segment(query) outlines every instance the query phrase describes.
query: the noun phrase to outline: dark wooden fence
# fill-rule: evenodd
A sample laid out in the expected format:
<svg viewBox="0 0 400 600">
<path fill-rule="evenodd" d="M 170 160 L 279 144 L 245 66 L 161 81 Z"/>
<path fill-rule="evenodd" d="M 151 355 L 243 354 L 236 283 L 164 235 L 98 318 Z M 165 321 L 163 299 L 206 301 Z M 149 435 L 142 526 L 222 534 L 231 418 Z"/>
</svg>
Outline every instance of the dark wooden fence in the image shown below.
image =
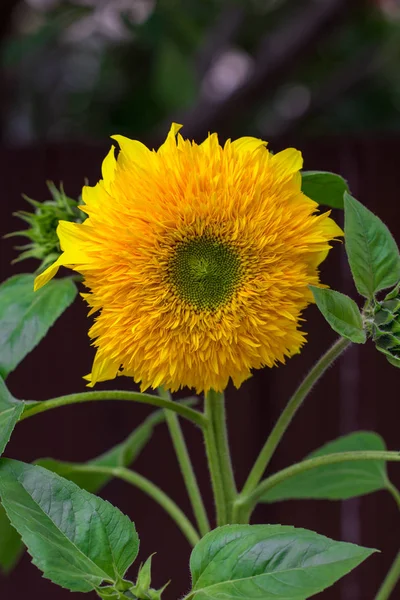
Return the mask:
<svg viewBox="0 0 400 600">
<path fill-rule="evenodd" d="M 326 375 L 308 399 L 278 450 L 271 468 L 275 470 L 296 461 L 321 444 L 342 434 L 361 429 L 375 430 L 384 437 L 390 449 L 400 449 L 399 394 L 400 373 L 369 345 L 351 348 Z M 382 550 L 339 584 L 319 596 L 327 600 L 371 600 L 400 545 L 400 519 L 393 500 L 384 491 L 363 498 L 340 503 L 300 501 L 258 507 L 253 522 L 291 524 L 312 529 L 328 536 L 377 548 Z M 100 403 L 66 408 L 36 417 L 19 425 L 7 450 L 7 456 L 27 461 L 46 456 L 76 461 L 89 459 L 121 440 L 149 413 L 148 408 L 120 403 Z M 227 393 L 230 433 L 237 480 L 240 485 L 286 400 L 299 382 L 304 372 L 330 343 L 334 336 L 315 308 L 311 307 L 306 313 L 309 342 L 300 355 L 290 360 L 286 367 L 257 372 L 239 391 L 230 388 Z M 337 171 L 349 180 L 354 195 L 382 217 L 400 242 L 400 213 L 399 200 L 400 172 L 397 162 L 400 138 L 381 140 L 281 140 L 273 149 L 293 145 L 303 150 L 306 168 Z M 0 149 L 1 169 L 0 234 L 21 227 L 10 213 L 25 207 L 21 191 L 36 199 L 46 199 L 45 180 L 63 181 L 68 195 L 77 195 L 86 176 L 92 184 L 99 178 L 101 161 L 108 148 L 79 145 Z M 93 355 L 87 336 L 86 305 L 79 299 L 55 325 L 46 339 L 9 378 L 9 387 L 18 398 L 42 399 L 86 389 L 81 377 L 89 371 Z M 159 586 L 172 579 L 165 598 L 173 600 L 189 588 L 188 547 L 184 538 L 158 506 L 141 493 L 120 482 L 113 482 L 104 490 L 104 496 L 117 505 L 135 521 L 141 538 L 140 561 L 154 552 L 154 583 Z M 166 429 L 161 425 L 135 465 L 136 469 L 150 477 L 182 504 L 190 515 L 190 509 Z M 25 555 L 18 567 L 8 578 L 0 577 L 1 598 L 20 600 L 28 596 L 44 600 L 67 600 L 71 594 L 46 582 Z M 341 244 L 337 244 L 323 268 L 324 278 L 331 286 L 355 296 Z M 212 509 L 203 448 L 199 432 L 184 424 L 202 488 L 207 491 L 207 506 Z M 1 241 L 1 279 L 33 266 L 28 264 L 11 267 L 9 263 L 15 255 L 12 240 Z M 400 468 L 388 466 L 394 480 L 400 485 Z M 132 382 L 121 377 L 117 385 L 129 387 Z"/>
</svg>

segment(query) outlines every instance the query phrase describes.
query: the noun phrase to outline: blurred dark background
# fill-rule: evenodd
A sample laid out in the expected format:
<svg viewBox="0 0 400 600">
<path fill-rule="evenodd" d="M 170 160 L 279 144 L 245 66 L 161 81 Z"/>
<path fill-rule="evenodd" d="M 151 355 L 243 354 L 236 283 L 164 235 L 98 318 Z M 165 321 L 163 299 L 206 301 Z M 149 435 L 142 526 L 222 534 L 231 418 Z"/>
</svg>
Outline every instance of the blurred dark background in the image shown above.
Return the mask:
<svg viewBox="0 0 400 600">
<path fill-rule="evenodd" d="M 353 194 L 383 218 L 400 241 L 398 194 L 400 174 L 397 164 L 400 147 L 400 4 L 395 0 L 83 0 L 69 3 L 56 0 L 0 0 L 0 156 L 2 188 L 0 207 L 0 235 L 21 227 L 11 212 L 26 208 L 20 192 L 41 200 L 49 198 L 45 180 L 63 181 L 67 195 L 78 196 L 85 177 L 94 185 L 100 175 L 100 163 L 109 146 L 108 136 L 116 132 L 140 139 L 155 148 L 163 139 L 172 119 L 184 124 L 184 135 L 200 140 L 210 131 L 217 131 L 222 139 L 252 134 L 267 139 L 275 152 L 291 144 L 303 150 L 306 168 L 337 171 L 349 180 Z M 399 448 L 398 372 L 369 346 L 351 348 L 313 391 L 280 447 L 271 467 L 275 470 L 296 461 L 326 441 L 358 429 L 371 429 L 383 435 L 390 449 Z M 289 502 L 257 508 L 253 522 L 290 524 L 309 528 L 331 537 L 374 547 L 382 551 L 330 590 L 317 596 L 325 600 L 371 600 L 399 547 L 400 518 L 392 499 L 382 491 L 370 496 L 341 503 L 319 502 Z M 150 412 L 147 407 L 113 403 L 59 409 L 20 424 L 5 454 L 26 461 L 45 456 L 78 461 L 92 458 L 123 438 Z M 277 416 L 305 371 L 335 337 L 313 306 L 306 313 L 309 342 L 300 356 L 291 359 L 286 367 L 260 371 L 239 390 L 228 389 L 228 411 L 236 475 L 240 486 Z M 86 389 L 81 377 L 89 371 L 93 355 L 87 336 L 88 324 L 84 302 L 79 299 L 54 326 L 46 339 L 7 380 L 11 390 L 19 398 L 41 399 Z M 112 482 L 102 494 L 135 520 L 141 539 L 140 561 L 154 552 L 154 585 L 159 586 L 172 579 L 165 600 L 175 599 L 189 588 L 188 547 L 184 538 L 156 504 L 122 482 Z M 158 483 L 191 514 L 165 426 L 160 426 L 134 467 Z M 6 578 L 0 574 L 0 596 L 12 600 L 22 600 L 25 596 L 66 600 L 71 594 L 44 580 L 26 555 L 16 570 Z M 346 263 L 342 244 L 337 244 L 323 268 L 324 281 L 356 298 Z M 210 512 L 212 507 L 200 433 L 184 424 Z M 37 268 L 34 262 L 9 266 L 16 254 L 12 240 L 1 241 L 1 278 Z M 394 481 L 400 484 L 399 468 L 388 466 Z M 120 378 L 117 386 L 131 387 L 131 381 Z"/>
</svg>

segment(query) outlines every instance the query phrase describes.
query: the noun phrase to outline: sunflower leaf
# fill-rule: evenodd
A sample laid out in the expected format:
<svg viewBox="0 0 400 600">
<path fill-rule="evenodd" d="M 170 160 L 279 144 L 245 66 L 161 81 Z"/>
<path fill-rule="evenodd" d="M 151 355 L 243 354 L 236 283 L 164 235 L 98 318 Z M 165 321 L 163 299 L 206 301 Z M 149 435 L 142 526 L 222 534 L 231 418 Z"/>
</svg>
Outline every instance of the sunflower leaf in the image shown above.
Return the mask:
<svg viewBox="0 0 400 600">
<path fill-rule="evenodd" d="M 3 452 L 11 436 L 12 432 L 24 409 L 24 402 L 17 400 L 12 396 L 2 378 L 0 376 L 0 457 Z"/>
<path fill-rule="evenodd" d="M 5 378 L 12 372 L 25 357 L 40 341 L 58 318 L 76 297 L 77 289 L 74 283 L 69 279 L 60 279 L 54 280 L 37 292 L 33 292 L 33 284 L 35 276 L 31 274 L 22 274 L 11 277 L 0 285 L 0 375 Z"/>
<path fill-rule="evenodd" d="M 345 216 L 345 244 L 349 262 L 355 284 L 359 294 L 371 300 L 377 292 L 396 285 L 400 279 L 400 260 L 399 251 L 395 241 L 386 225 L 375 215 L 349 194 L 345 192 L 344 196 Z"/>
<path fill-rule="evenodd" d="M 267 491 L 261 501 L 269 503 L 294 499 L 314 499 L 343 500 L 372 493 L 386 488 L 388 480 L 385 461 L 381 460 L 374 461 L 351 461 L 328 465 L 320 466 L 289 478 Z M 326 444 L 306 457 L 306 460 L 336 453 L 352 451 L 383 451 L 387 449 L 383 438 L 374 432 L 360 431 L 339 438 Z"/>
<path fill-rule="evenodd" d="M 356 343 L 365 343 L 366 339 L 366 332 L 364 331 L 362 317 L 356 303 L 349 297 L 335 290 L 319 288 L 314 286 L 309 286 L 312 292 L 316 303 L 321 312 L 334 331 Z"/>
<path fill-rule="evenodd" d="M 13 526 L 18 530 L 32 557 L 35 565 L 43 571 L 45 577 L 57 584 L 72 591 L 88 592 L 99 588 L 104 582 L 113 585 L 118 583 L 137 556 L 139 542 L 134 524 L 116 508 L 107 502 L 81 489 L 75 484 L 39 466 L 28 465 L 14 460 L 0 459 L 0 496 L 5 510 Z"/>
<path fill-rule="evenodd" d="M 339 175 L 331 172 L 315 171 L 306 171 L 301 173 L 302 177 L 302 192 L 307 196 L 319 204 L 325 205 L 334 208 L 344 209 L 343 198 L 344 192 L 349 192 L 347 181 Z"/>
<path fill-rule="evenodd" d="M 126 467 L 134 462 L 144 447 L 150 439 L 156 425 L 165 420 L 165 412 L 161 410 L 153 413 L 142 423 L 122 442 L 101 455 L 85 463 L 88 466 L 102 466 L 115 467 L 122 466 Z M 51 458 L 43 458 L 36 461 L 37 465 L 41 466 L 73 482 L 86 491 L 96 494 L 108 483 L 111 477 L 107 475 L 85 472 L 79 469 L 80 463 L 58 461 Z M 23 550 L 23 544 L 17 532 L 11 525 L 0 505 L 0 567 L 6 572 L 10 571 L 15 565 Z"/>
<path fill-rule="evenodd" d="M 351 544 L 334 541 L 310 531 L 287 526 L 275 525 L 229 525 L 217 529 L 208 534 L 195 546 L 190 559 L 190 566 L 192 577 L 192 590 L 187 597 L 196 600 L 209 600 L 223 598 L 227 600 L 235 600 L 239 598 L 270 600 L 305 600 L 330 586 L 358 565 L 376 551 Z"/>
</svg>

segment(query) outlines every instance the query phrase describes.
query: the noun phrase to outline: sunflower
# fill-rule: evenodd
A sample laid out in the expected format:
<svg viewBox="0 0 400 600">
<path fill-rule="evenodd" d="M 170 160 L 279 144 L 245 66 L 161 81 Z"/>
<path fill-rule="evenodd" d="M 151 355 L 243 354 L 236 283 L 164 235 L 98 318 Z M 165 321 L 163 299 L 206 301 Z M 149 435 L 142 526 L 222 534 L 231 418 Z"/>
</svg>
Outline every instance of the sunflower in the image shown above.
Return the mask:
<svg viewBox="0 0 400 600">
<path fill-rule="evenodd" d="M 313 300 L 308 285 L 319 285 L 318 266 L 329 252 L 329 241 L 343 233 L 327 213 L 316 214 L 317 204 L 301 192 L 302 153 L 291 148 L 272 155 L 262 140 L 246 137 L 220 145 L 215 133 L 198 145 L 177 134 L 181 126 L 173 124 L 165 142 L 157 151 L 151 151 L 141 143 L 121 136 L 113 136 L 120 148 L 117 159 L 113 147 L 102 164 L 102 179 L 96 186 L 83 188 L 83 210 L 89 217 L 82 223 L 60 222 L 57 230 L 63 252 L 57 261 L 36 279 L 37 290 L 54 276 L 61 264 L 82 274 L 89 293 L 83 295 L 97 317 L 89 332 L 97 350 L 89 380 L 91 385 L 123 374 L 131 377 L 145 389 L 162 385 L 173 391 L 185 386 L 201 391 L 225 389 L 230 378 L 237 387 L 251 375 L 251 370 L 282 363 L 301 349 L 306 336 L 299 328 L 302 310 Z"/>
</svg>

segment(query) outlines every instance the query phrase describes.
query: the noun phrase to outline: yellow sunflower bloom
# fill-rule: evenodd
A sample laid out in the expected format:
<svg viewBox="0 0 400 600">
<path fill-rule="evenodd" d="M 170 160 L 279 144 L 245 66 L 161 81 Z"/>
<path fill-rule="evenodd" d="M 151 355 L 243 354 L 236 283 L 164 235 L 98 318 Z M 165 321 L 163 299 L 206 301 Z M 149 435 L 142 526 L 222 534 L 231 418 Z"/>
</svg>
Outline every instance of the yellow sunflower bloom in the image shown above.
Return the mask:
<svg viewBox="0 0 400 600">
<path fill-rule="evenodd" d="M 302 157 L 298 150 L 288 149 L 274 155 L 268 152 L 262 140 L 246 137 L 220 146 L 217 135 L 212 133 L 200 146 L 181 137 L 178 125 L 173 124 L 165 143 L 155 152 L 140 143 L 121 136 L 114 137 L 121 149 L 116 160 L 113 147 L 103 163 L 103 178 L 95 187 L 84 187 L 82 209 L 89 216 L 82 224 L 60 221 L 58 232 L 63 255 L 35 280 L 38 289 L 55 275 L 61 264 L 81 273 L 90 292 L 84 296 L 97 317 L 89 333 L 97 349 L 89 385 L 124 374 L 131 377 L 145 389 L 162 385 L 173 391 L 185 386 L 201 391 L 225 389 L 231 377 L 237 387 L 251 375 L 251 370 L 275 365 L 298 352 L 305 341 L 305 334 L 299 330 L 300 313 L 313 299 L 307 285 L 319 285 L 318 266 L 328 254 L 330 240 L 343 234 L 327 213 L 316 214 L 317 204 L 301 192 Z"/>
</svg>

